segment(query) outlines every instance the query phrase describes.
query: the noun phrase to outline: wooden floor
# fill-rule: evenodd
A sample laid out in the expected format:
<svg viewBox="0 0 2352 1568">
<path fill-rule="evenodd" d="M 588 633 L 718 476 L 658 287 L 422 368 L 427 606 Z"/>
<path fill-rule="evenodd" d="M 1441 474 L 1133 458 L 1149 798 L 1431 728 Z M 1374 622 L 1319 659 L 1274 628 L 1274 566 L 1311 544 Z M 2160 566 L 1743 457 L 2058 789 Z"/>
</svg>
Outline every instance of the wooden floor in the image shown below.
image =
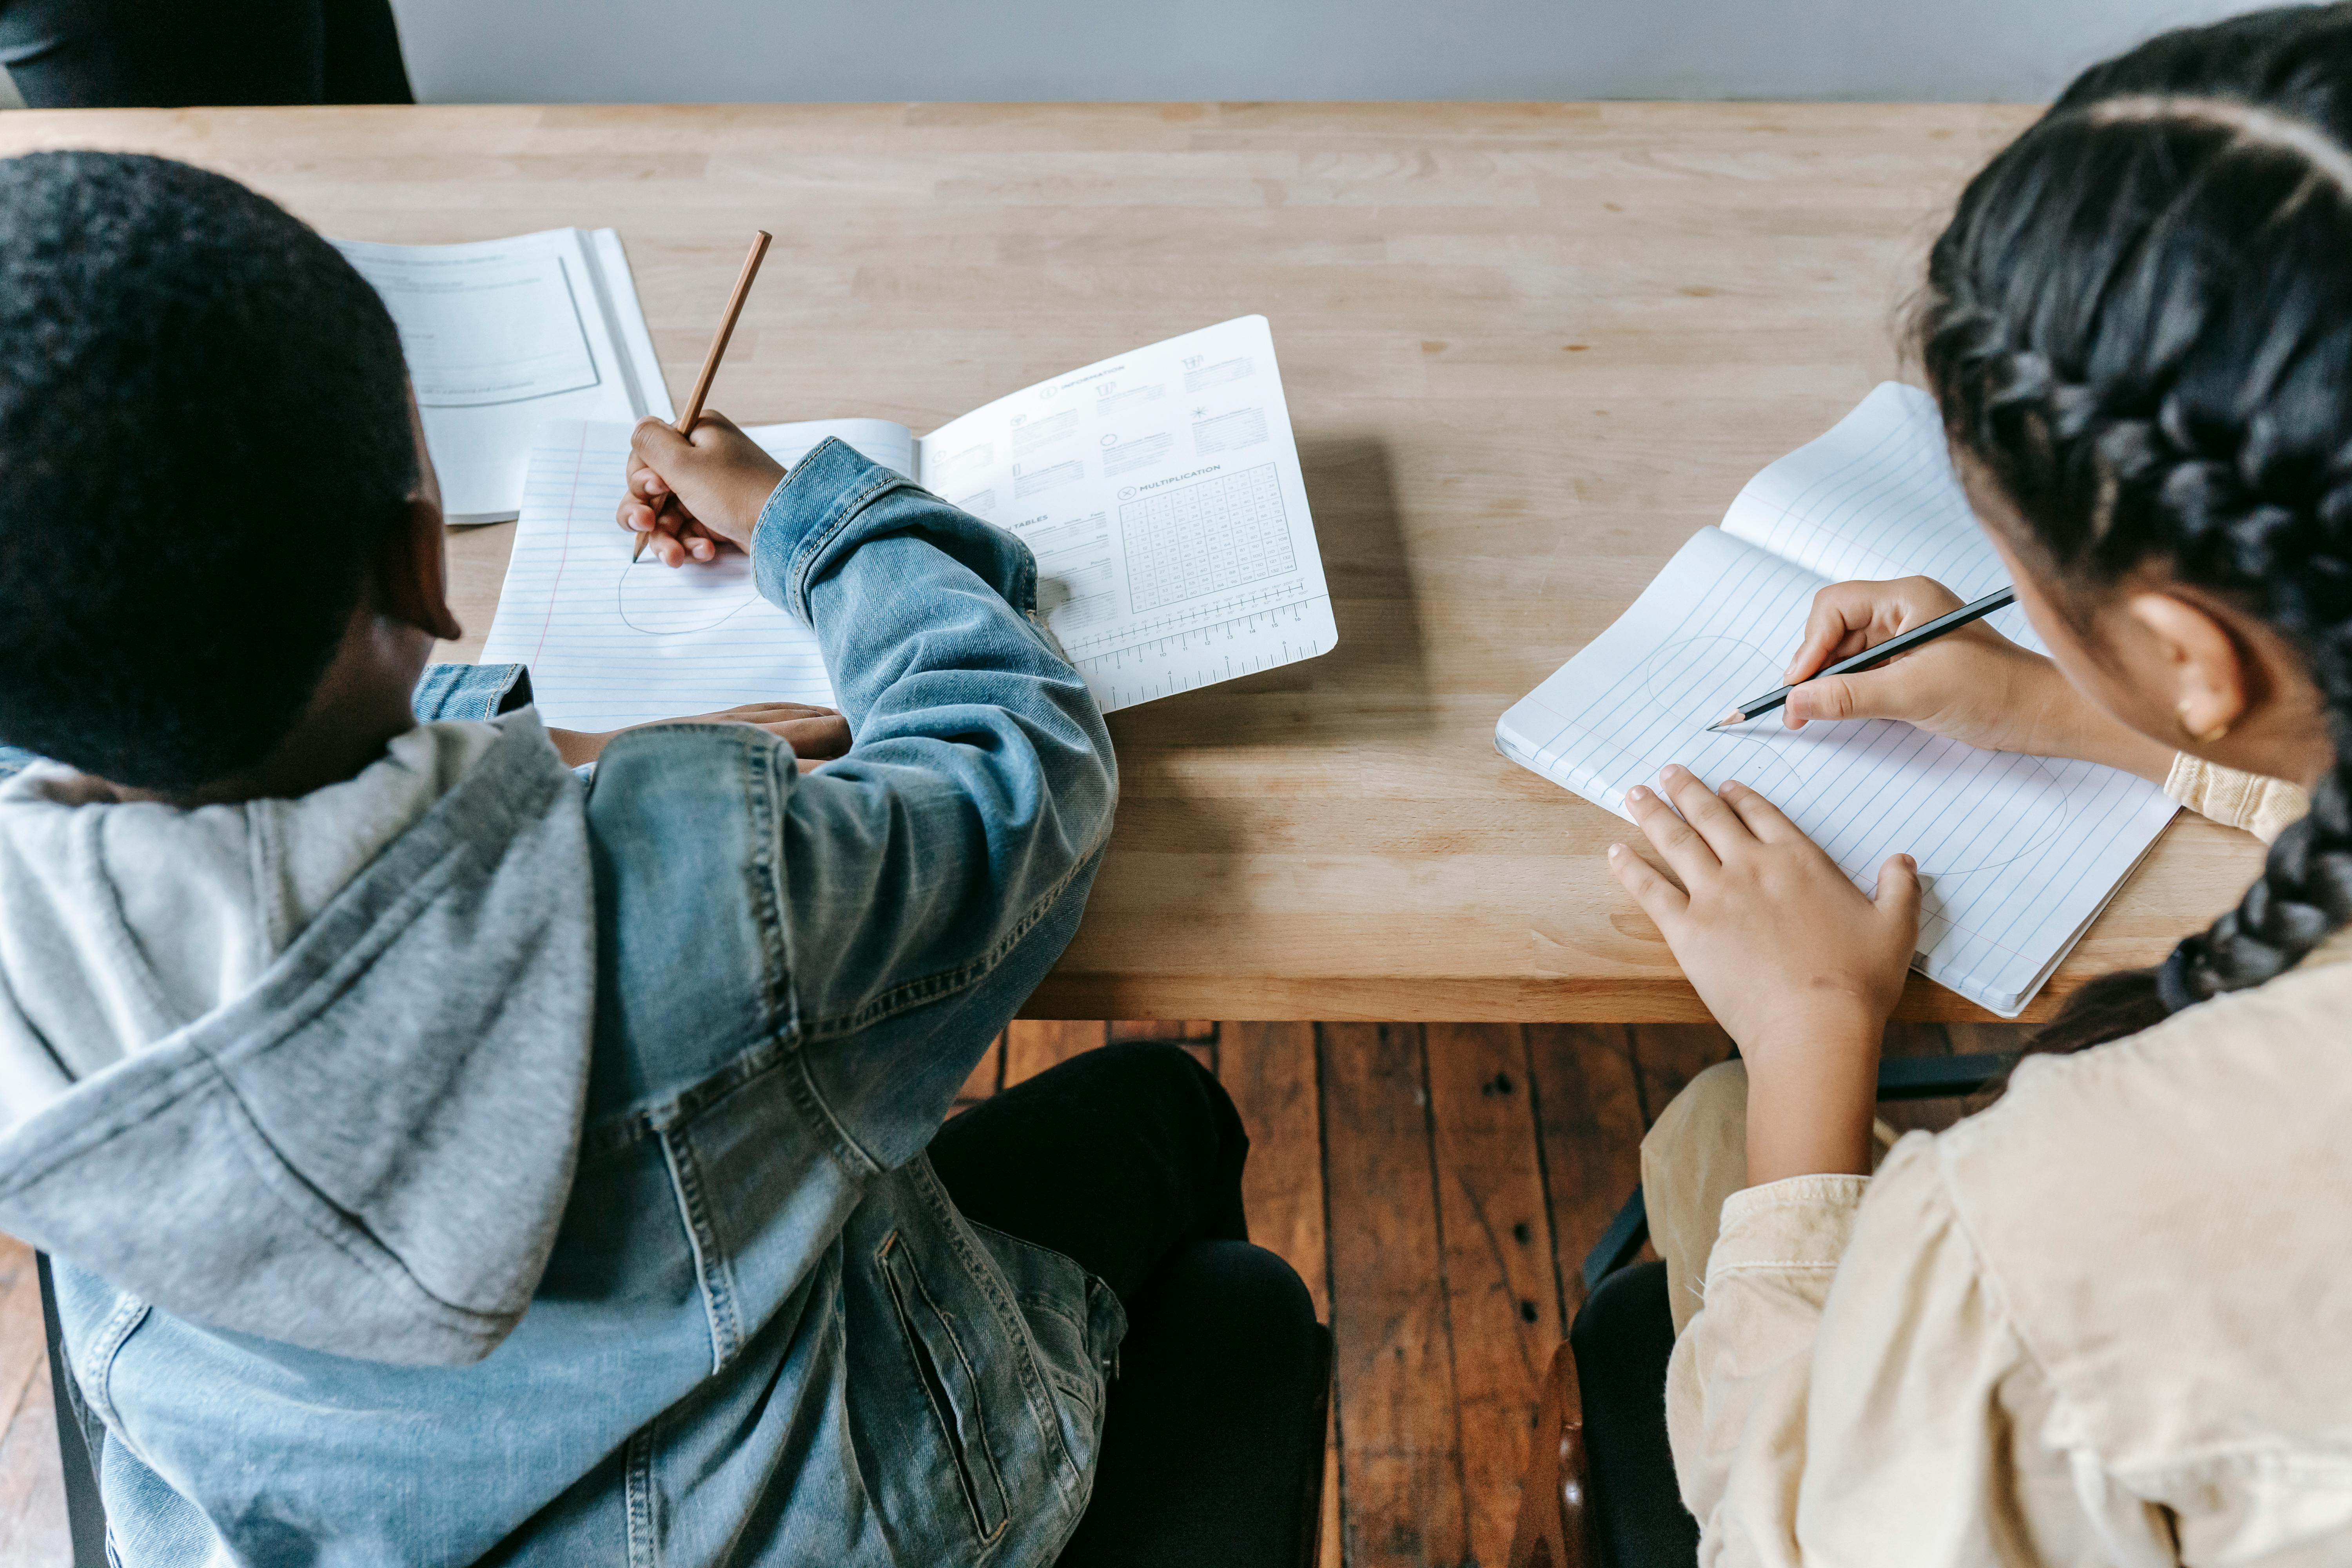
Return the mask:
<svg viewBox="0 0 2352 1568">
<path fill-rule="evenodd" d="M 1513 1525 L 1540 1373 L 1581 1298 L 1578 1264 L 1636 1181 L 1642 1131 L 1692 1075 L 1728 1054 L 1728 1041 L 1711 1026 L 1640 1026 L 1039 1022 L 1016 1024 L 991 1050 L 963 1093 L 966 1105 L 1111 1039 L 1179 1040 L 1217 1072 L 1239 1106 L 1253 1142 L 1246 1183 L 1254 1239 L 1286 1256 L 1307 1281 L 1335 1335 L 1337 1384 L 1325 1493 L 1324 1563 L 1357 1568 L 1500 1567 Z M 68 1561 L 35 1271 L 27 1250 L 0 1237 L 0 1563 L 46 1568 Z M 1911 1025 L 1889 1037 L 1891 1055 L 2013 1048 L 2013 1032 L 1995 1026 Z M 1928 1102 L 1887 1110 L 1900 1126 L 1941 1126 L 1959 1112 L 1955 1104 Z"/>
</svg>

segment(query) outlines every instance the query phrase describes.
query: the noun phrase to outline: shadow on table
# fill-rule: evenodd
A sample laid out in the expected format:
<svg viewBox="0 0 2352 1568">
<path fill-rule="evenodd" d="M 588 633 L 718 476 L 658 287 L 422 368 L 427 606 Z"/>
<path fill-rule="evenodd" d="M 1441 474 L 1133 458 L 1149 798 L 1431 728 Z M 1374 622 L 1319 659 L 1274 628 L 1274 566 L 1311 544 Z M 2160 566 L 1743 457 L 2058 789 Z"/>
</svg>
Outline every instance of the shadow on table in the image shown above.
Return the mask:
<svg viewBox="0 0 2352 1568">
<path fill-rule="evenodd" d="M 1338 630 L 1338 647 L 1322 656 L 1127 710 L 1110 720 L 1122 746 L 1300 744 L 1425 728 L 1432 702 L 1410 562 L 1384 444 L 1371 437 L 1302 439 L 1298 450 Z"/>
</svg>

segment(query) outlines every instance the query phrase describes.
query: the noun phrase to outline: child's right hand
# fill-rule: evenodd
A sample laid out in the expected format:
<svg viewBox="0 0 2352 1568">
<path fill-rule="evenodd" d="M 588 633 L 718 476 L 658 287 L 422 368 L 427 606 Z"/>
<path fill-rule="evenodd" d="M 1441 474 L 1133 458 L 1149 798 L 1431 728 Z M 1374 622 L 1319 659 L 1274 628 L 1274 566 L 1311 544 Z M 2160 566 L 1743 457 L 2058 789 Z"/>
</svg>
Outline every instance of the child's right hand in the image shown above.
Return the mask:
<svg viewBox="0 0 2352 1568">
<path fill-rule="evenodd" d="M 2172 751 L 2130 731 L 2075 689 L 2051 659 L 2014 644 L 1980 620 L 1876 668 L 1808 681 L 1812 672 L 1961 606 L 1963 601 L 1942 584 L 1923 576 L 1890 581 L 1851 581 L 1818 592 L 1801 644 L 1783 679 L 1793 686 L 1782 711 L 1784 725 L 1796 730 L 1811 721 L 1879 718 L 1896 720 L 1985 749 L 2100 762 L 2162 782 L 2170 764 Z"/>
<path fill-rule="evenodd" d="M 626 492 L 616 512 L 622 528 L 652 535 L 647 547 L 664 564 L 676 567 L 689 559 L 709 562 L 721 543 L 749 552 L 752 531 L 767 500 L 785 475 L 785 468 L 721 414 L 704 412 L 689 437 L 680 437 L 670 426 L 652 417 L 640 421 L 632 433 Z M 666 511 L 661 505 L 665 496 L 673 499 Z"/>
</svg>

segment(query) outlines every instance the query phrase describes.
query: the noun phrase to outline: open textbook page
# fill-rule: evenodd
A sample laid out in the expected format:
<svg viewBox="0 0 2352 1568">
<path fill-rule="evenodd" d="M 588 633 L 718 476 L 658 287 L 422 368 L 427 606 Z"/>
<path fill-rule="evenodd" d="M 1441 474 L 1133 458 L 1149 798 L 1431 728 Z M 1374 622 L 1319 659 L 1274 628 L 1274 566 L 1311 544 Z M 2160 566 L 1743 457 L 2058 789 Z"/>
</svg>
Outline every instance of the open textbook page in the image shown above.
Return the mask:
<svg viewBox="0 0 2352 1568">
<path fill-rule="evenodd" d="M 931 491 L 1023 538 L 1039 560 L 1041 612 L 1106 711 L 1323 654 L 1336 644 L 1336 628 L 1266 320 L 1251 315 L 1113 357 L 998 400 L 921 438 L 917 478 Z"/>
<path fill-rule="evenodd" d="M 1039 560 L 1039 610 L 1107 711 L 1327 652 L 1336 642 L 1331 609 L 1265 321 L 1253 316 L 1122 355 L 1002 399 L 917 441 L 903 425 L 865 418 L 750 427 L 749 433 L 788 466 L 829 435 L 1024 540 Z M 572 419 L 542 426 L 532 444 L 511 561 L 484 658 L 530 665 L 540 710 L 552 725 L 593 731 L 770 700 L 831 703 L 831 687 L 814 636 L 756 595 L 747 557 L 727 552 L 714 563 L 676 570 L 628 563 L 633 537 L 615 526 L 631 425 Z"/>
<path fill-rule="evenodd" d="M 635 536 L 616 525 L 632 425 L 573 420 L 543 426 L 530 450 L 529 476 L 508 573 L 482 658 L 530 666 L 537 706 L 548 724 L 591 731 L 709 712 L 755 701 L 796 701 L 830 706 L 835 697 L 815 635 L 756 593 L 750 557 L 729 550 L 712 563 L 675 570 L 629 559 Z M 836 436 L 870 458 L 904 473 L 913 468 L 913 438 L 904 426 L 880 420 L 853 419 L 749 427 L 747 433 L 788 467 L 828 436 Z"/>
<path fill-rule="evenodd" d="M 674 416 L 616 232 L 561 229 L 490 241 L 430 247 L 333 241 L 384 300 L 400 335 L 449 522 L 467 525 L 514 518 L 521 506 L 527 458 L 537 426 L 549 420 L 618 420 Z"/>
<path fill-rule="evenodd" d="M 1616 623 L 1500 719 L 1496 738 L 1504 754 L 1623 817 L 1625 789 L 1679 762 L 1712 785 L 1735 778 L 1764 793 L 1867 891 L 1885 857 L 1903 851 L 1919 861 L 1925 895 L 1916 967 L 2000 1015 L 2019 1013 L 2151 846 L 2176 808 L 2154 784 L 2095 764 L 1982 751 L 1892 721 L 1812 725 L 1791 733 L 1772 715 L 1725 732 L 1706 728 L 1739 700 L 1776 688 L 1816 591 L 1836 578 L 1934 574 L 1964 596 L 1979 596 L 2006 583 L 1990 546 L 1962 538 L 1975 530 L 1947 467 L 1923 462 L 1904 436 L 1914 412 L 1882 388 L 1853 419 L 1758 476 L 1720 529 L 1701 530 Z"/>
</svg>

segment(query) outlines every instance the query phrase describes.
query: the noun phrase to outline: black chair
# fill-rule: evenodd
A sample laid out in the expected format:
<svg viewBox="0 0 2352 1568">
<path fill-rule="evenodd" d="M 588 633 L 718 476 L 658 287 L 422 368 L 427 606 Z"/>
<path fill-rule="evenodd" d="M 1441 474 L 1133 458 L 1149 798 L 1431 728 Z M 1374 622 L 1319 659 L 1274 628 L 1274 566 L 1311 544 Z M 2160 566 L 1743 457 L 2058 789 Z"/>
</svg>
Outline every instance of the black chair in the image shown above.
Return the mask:
<svg viewBox="0 0 2352 1568">
<path fill-rule="evenodd" d="M 43 1313 L 74 1568 L 108 1568 L 103 1508 L 99 1489 L 96 1461 L 86 1436 L 91 1429 L 79 1391 L 63 1352 L 60 1326 L 49 1258 L 44 1253 L 36 1255 L 38 1286 Z"/>
<path fill-rule="evenodd" d="M 1637 1186 L 1587 1257 L 1580 1271 L 1589 1294 L 1564 1343 L 1555 1352 L 1539 1404 L 1537 1434 L 1507 1568 L 1691 1568 L 1696 1558 L 1699 1527 L 1681 1504 L 1666 1436 L 1663 1392 L 1674 1338 L 1663 1262 L 1634 1263 L 1649 1235 L 1643 1193 Z M 1881 1063 L 1876 1098 L 1882 1102 L 1965 1097 L 2004 1077 L 2018 1058 L 2011 1054 L 1888 1058 Z"/>
</svg>

